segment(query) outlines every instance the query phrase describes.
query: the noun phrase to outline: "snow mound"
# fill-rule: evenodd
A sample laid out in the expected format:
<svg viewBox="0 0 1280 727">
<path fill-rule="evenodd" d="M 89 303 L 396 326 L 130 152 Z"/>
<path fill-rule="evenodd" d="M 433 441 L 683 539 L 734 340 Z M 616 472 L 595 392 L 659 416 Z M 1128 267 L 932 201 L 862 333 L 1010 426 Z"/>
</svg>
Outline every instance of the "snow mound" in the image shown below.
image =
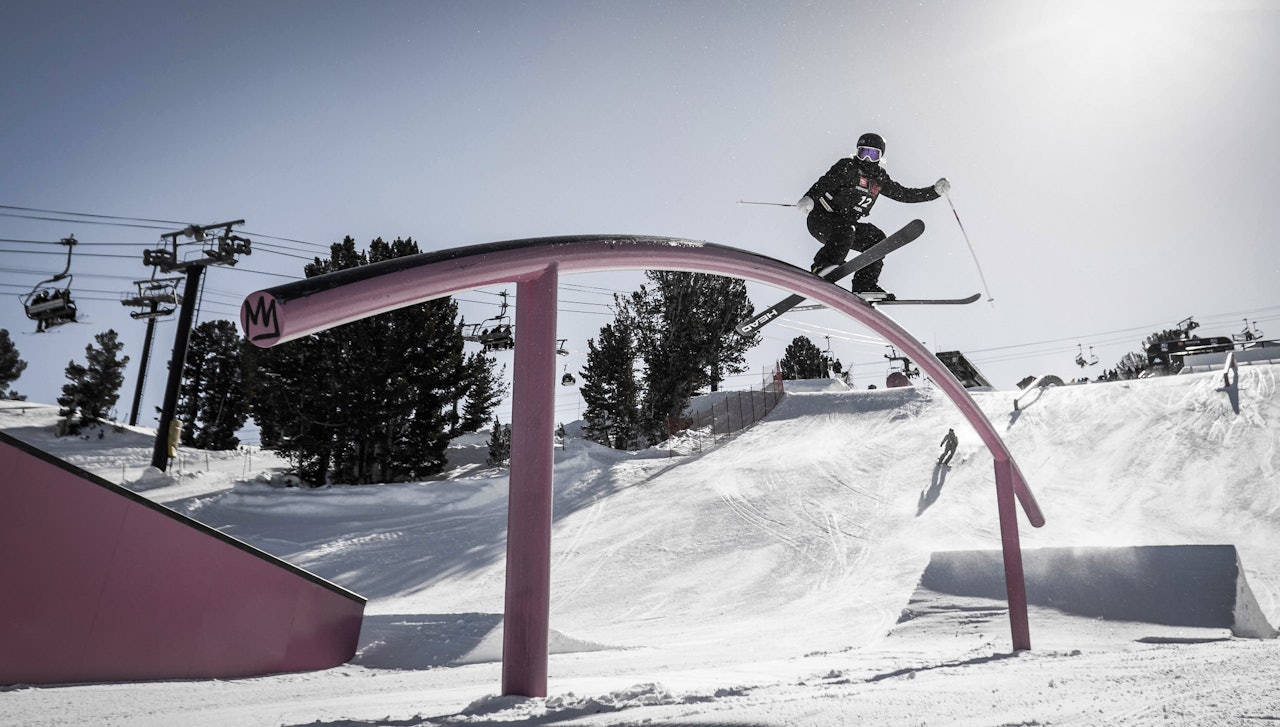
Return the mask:
<svg viewBox="0 0 1280 727">
<path fill-rule="evenodd" d="M 827 392 L 851 391 L 850 386 L 841 380 L 826 378 L 824 379 L 789 380 L 783 382 L 784 391 L 788 393 Z"/>
</svg>

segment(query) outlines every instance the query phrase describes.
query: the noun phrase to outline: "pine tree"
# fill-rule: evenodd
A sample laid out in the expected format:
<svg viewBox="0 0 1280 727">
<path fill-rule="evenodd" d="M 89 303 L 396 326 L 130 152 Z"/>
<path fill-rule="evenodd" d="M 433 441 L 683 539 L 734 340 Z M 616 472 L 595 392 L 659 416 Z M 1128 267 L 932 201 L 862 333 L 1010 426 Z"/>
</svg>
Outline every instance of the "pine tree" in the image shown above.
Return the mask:
<svg viewBox="0 0 1280 727">
<path fill-rule="evenodd" d="M 465 356 L 457 306 L 451 298 L 443 298 L 364 319 L 252 354 L 252 415 L 261 428 L 263 444 L 290 456 L 300 477 L 314 483 L 339 482 L 358 484 L 419 479 L 441 472 L 446 464 L 446 450 L 451 437 L 482 429 L 503 393 L 493 359 L 482 355 Z M 373 241 L 367 253 L 358 251 L 349 237 L 331 247 L 329 259 L 317 259 L 304 270 L 309 277 L 420 252 L 413 240 Z"/>
<path fill-rule="evenodd" d="M 618 449 L 631 449 L 638 445 L 641 439 L 639 399 L 639 388 L 634 369 L 636 351 L 630 330 L 620 321 L 605 326 L 600 330 L 598 346 L 595 339 L 588 340 L 587 362 L 581 373 L 583 382 L 579 391 L 586 406 L 583 416 L 585 422 L 584 434 L 587 439 Z"/>
<path fill-rule="evenodd" d="M 235 433 L 244 426 L 249 414 L 249 402 L 244 379 L 243 351 L 245 344 L 234 323 L 224 320 L 202 322 L 192 331 L 177 408 L 177 418 L 185 422 L 182 432 L 182 443 L 208 450 L 232 450 L 240 444 Z"/>
<path fill-rule="evenodd" d="M 500 467 L 509 463 L 511 446 L 511 431 L 509 425 L 502 425 L 495 415 L 492 424 L 491 434 L 488 444 L 488 457 L 485 464 L 492 467 Z"/>
<path fill-rule="evenodd" d="M 494 358 L 483 353 L 472 353 L 467 358 L 465 365 L 466 373 L 461 391 L 456 392 L 455 401 L 463 401 L 461 413 L 451 432 L 451 436 L 457 436 L 462 433 L 476 431 L 482 426 L 489 415 L 507 394 L 508 390 L 505 381 L 505 366 L 499 369 Z"/>
<path fill-rule="evenodd" d="M 56 400 L 61 407 L 59 414 L 64 417 L 65 431 L 71 434 L 78 433 L 85 424 L 104 422 L 118 398 L 118 392 L 124 380 L 124 369 L 130 357 L 118 357 L 123 345 L 118 340 L 116 331 L 111 329 L 95 336 L 97 347 L 91 344 L 86 347 L 86 366 L 70 361 L 65 372 L 70 382 L 62 387 L 63 395 Z"/>
<path fill-rule="evenodd" d="M 798 336 L 786 347 L 783 358 L 779 361 L 779 368 L 783 379 L 792 380 L 825 378 L 830 375 L 829 363 L 822 350 L 808 338 L 804 336 Z"/>
<path fill-rule="evenodd" d="M 10 385 L 19 378 L 27 366 L 27 362 L 22 359 L 7 329 L 0 329 L 0 398 L 14 400 L 26 400 L 25 396 L 21 395 L 15 390 L 8 389 Z"/>
<path fill-rule="evenodd" d="M 645 274 L 652 286 L 643 286 L 628 299 L 619 299 L 618 317 L 635 331 L 637 349 L 645 365 L 645 383 L 642 408 L 648 442 L 653 444 L 665 437 L 668 419 L 681 416 L 691 396 L 702 386 L 716 391 L 726 375 L 745 371 L 745 352 L 759 341 L 758 335 L 742 338 L 733 327 L 753 312 L 743 281 L 714 275 L 680 272 L 650 271 Z"/>
</svg>

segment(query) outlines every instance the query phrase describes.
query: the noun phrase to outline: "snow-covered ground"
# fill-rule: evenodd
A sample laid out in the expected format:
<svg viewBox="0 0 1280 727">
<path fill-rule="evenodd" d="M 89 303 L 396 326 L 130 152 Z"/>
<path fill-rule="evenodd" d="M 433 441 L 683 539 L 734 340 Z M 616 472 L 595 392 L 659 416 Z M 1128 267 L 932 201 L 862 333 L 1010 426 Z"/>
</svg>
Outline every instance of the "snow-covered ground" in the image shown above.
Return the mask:
<svg viewBox="0 0 1280 727">
<path fill-rule="evenodd" d="M 687 455 L 662 449 L 623 454 L 572 437 L 557 453 L 549 698 L 499 697 L 506 473 L 484 468 L 486 437 L 477 434 L 453 448 L 451 476 L 438 482 L 302 489 L 279 486 L 280 461 L 267 452 L 185 453 L 173 477 L 142 478 L 151 450 L 145 430 L 105 431 L 102 439 L 52 438 L 55 409 L 0 402 L 1 429 L 370 598 L 358 654 L 350 664 L 319 672 L 231 680 L 4 688 L 0 693 L 0 725 L 842 725 L 1277 724 L 1280 720 L 1280 641 L 1233 637 L 1228 629 L 1100 620 L 1033 605 L 1030 616 L 1032 652 L 1013 653 L 1004 602 L 932 593 L 917 586 L 933 551 L 999 548 L 991 458 L 947 398 L 929 387 L 856 392 L 812 382 L 786 397 L 767 419 L 709 450 Z M 1238 387 L 1225 388 L 1219 373 L 1056 388 L 1030 395 L 1016 412 L 1011 391 L 974 394 L 1008 442 L 1048 518 L 1045 528 L 1022 527 L 1022 547 L 1235 544 L 1260 609 L 1272 625 L 1280 622 L 1280 366 L 1242 367 Z M 934 465 L 946 428 L 955 427 L 962 443 L 950 470 Z"/>
</svg>

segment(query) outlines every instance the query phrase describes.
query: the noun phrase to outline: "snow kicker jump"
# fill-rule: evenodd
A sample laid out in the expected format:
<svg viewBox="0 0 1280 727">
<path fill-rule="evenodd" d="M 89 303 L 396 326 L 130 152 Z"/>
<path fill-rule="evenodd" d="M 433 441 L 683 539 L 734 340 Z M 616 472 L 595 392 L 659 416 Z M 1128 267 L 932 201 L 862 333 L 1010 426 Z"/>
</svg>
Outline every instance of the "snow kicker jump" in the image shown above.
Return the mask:
<svg viewBox="0 0 1280 727">
<path fill-rule="evenodd" d="M 692 240 L 642 236 L 567 236 L 490 243 L 398 258 L 289 283 L 249 294 L 241 308 L 241 328 L 254 345 L 269 347 L 362 318 L 476 288 L 512 282 L 517 284 L 516 328 L 520 331 L 515 347 L 503 669 L 503 695 L 546 696 L 554 415 L 556 381 L 556 310 L 558 274 L 645 269 L 709 273 L 736 277 L 790 290 L 847 315 L 881 335 L 906 354 L 951 398 L 992 453 L 1014 649 L 1030 649 L 1016 510 L 1019 501 L 1030 524 L 1041 527 L 1045 520 L 1007 446 L 959 381 L 914 336 L 849 291 L 782 261 L 737 249 Z"/>
</svg>

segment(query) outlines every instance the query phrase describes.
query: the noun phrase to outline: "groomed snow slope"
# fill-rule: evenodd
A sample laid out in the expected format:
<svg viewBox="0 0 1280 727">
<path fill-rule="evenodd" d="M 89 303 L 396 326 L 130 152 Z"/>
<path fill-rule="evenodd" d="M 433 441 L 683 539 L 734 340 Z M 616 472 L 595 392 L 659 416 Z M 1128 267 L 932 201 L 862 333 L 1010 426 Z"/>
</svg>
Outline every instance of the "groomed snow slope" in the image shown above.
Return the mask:
<svg viewBox="0 0 1280 727">
<path fill-rule="evenodd" d="M 709 453 L 670 457 L 662 450 L 623 454 L 575 439 L 557 454 L 552 600 L 551 700 L 496 700 L 504 571 L 505 475 L 475 468 L 482 437 L 461 451 L 468 474 L 447 482 L 309 490 L 274 487 L 261 478 L 235 481 L 236 459 L 146 494 L 370 598 L 360 652 L 351 666 L 219 685 L 92 685 L 59 690 L 25 689 L 0 696 L 0 717 L 14 724 L 50 723 L 161 724 L 178 714 L 193 724 L 635 724 L 651 718 L 658 723 L 845 724 L 853 704 L 869 723 L 993 724 L 1051 713 L 1090 723 L 1122 723 L 1131 705 L 1166 704 L 1193 678 L 1202 694 L 1222 664 L 1243 666 L 1258 680 L 1277 676 L 1275 640 L 1150 647 L 1136 639 L 1229 639 L 1226 631 L 1100 623 L 1032 607 L 1032 654 L 1010 663 L 1007 619 L 997 604 L 918 593 L 915 587 L 932 551 L 999 548 L 991 459 L 949 401 L 933 388 L 793 393 L 765 420 Z M 1235 544 L 1259 605 L 1272 624 L 1280 623 L 1280 486 L 1278 367 L 1241 368 L 1239 387 L 1224 388 L 1218 374 L 1057 388 L 1031 395 L 1015 413 L 1010 391 L 974 394 L 1012 448 L 1049 521 L 1043 529 L 1021 528 L 1023 547 Z M 1268 682 L 1236 679 L 1225 702 L 1242 713 L 1280 719 Z M 139 468 L 108 448 L 77 455 L 108 477 Z M 961 449 L 949 471 L 933 464 L 948 426 L 957 428 Z M 1128 701 L 1097 700 L 1112 679 L 1123 679 Z M 914 593 L 916 618 L 896 623 Z"/>
</svg>

